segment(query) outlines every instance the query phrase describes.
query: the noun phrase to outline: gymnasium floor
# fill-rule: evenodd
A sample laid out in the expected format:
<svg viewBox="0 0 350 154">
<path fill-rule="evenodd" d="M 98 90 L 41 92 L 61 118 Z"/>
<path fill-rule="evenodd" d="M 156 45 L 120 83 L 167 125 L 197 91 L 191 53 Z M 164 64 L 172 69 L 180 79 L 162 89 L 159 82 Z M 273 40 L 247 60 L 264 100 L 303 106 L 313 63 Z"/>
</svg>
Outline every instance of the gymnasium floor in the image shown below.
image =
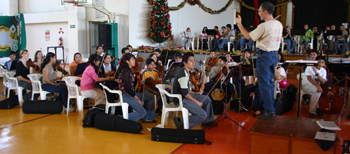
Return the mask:
<svg viewBox="0 0 350 154">
<path fill-rule="evenodd" d="M 248 154 L 250 146 L 249 139 L 249 129 L 257 119 L 252 117 L 253 113 L 249 112 L 236 113 L 235 111 L 229 111 L 228 116 L 246 128 L 243 129 L 227 119 L 219 123 L 218 127 L 206 129 L 206 140 L 212 142 L 212 145 L 199 145 L 157 142 L 151 141 L 151 133 L 146 129 L 156 126 L 157 124 L 142 124 L 144 128 L 144 133 L 136 134 L 132 134 L 99 130 L 95 128 L 82 128 L 82 120 L 78 118 L 77 113 L 72 113 L 68 116 L 65 114 L 57 114 L 53 115 L 47 114 L 24 114 L 21 108 L 17 107 L 8 110 L 0 109 L 0 153 L 3 154 L 51 153 L 49 154 L 62 153 L 151 153 L 180 153 L 184 154 L 191 153 L 223 153 Z M 346 114 L 342 114 L 341 118 L 335 122 L 343 129 L 337 132 L 341 145 L 344 140 L 350 140 L 350 119 L 346 118 Z M 308 117 L 308 105 L 302 105 L 301 110 L 301 117 Z M 296 104 L 294 104 L 294 109 L 282 116 L 296 116 Z M 328 120 L 335 119 L 337 115 L 326 115 L 323 119 Z M 168 128 L 175 128 L 170 118 Z M 336 148 L 338 154 L 341 153 L 342 148 L 338 145 Z M 297 84 L 296 80 L 288 80 L 290 83 Z M 6 99 L 1 93 L 0 100 Z M 202 129 L 199 125 L 193 129 Z M 0 89 L 3 88 L 1 83 Z"/>
</svg>

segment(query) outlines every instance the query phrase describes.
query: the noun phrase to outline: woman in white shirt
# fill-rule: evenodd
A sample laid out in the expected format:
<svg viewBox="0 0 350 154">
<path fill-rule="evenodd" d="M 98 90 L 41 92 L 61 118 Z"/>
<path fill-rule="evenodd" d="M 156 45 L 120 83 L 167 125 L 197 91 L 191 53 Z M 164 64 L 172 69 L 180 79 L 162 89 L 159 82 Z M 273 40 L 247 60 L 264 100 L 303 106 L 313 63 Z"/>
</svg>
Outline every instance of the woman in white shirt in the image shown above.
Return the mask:
<svg viewBox="0 0 350 154">
<path fill-rule="evenodd" d="M 207 28 L 208 27 L 204 27 L 201 33 L 200 32 L 199 41 L 199 49 L 203 49 L 208 49 L 208 37 L 206 32 Z M 203 48 L 202 47 L 202 42 L 203 44 Z"/>
</svg>

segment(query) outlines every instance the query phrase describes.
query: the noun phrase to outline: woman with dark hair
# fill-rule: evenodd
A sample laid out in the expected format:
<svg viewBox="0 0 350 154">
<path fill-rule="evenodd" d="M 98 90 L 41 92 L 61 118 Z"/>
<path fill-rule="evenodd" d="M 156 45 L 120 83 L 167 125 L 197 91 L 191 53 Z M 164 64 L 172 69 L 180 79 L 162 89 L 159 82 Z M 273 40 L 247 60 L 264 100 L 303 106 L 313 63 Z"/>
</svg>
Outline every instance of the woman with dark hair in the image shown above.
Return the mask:
<svg viewBox="0 0 350 154">
<path fill-rule="evenodd" d="M 98 74 L 99 67 L 98 67 L 101 61 L 101 57 L 97 54 L 92 54 L 91 56 L 90 54 L 89 60 L 86 65 L 87 66 L 84 71 L 82 77 L 80 84 L 81 91 L 82 95 L 89 96 L 89 98 L 91 98 L 95 99 L 95 106 L 99 104 L 105 104 L 106 100 L 105 94 L 104 93 L 101 89 L 97 88 L 95 88 L 95 82 L 99 82 L 109 80 L 114 80 L 115 78 L 114 76 L 100 77 L 98 77 L 97 72 Z"/>
<path fill-rule="evenodd" d="M 208 37 L 206 32 L 207 28 L 208 27 L 204 27 L 202 30 L 201 34 L 200 32 L 199 41 L 199 49 L 203 49 L 208 49 Z M 203 48 L 202 47 L 202 42 L 203 44 Z"/>
<path fill-rule="evenodd" d="M 285 69 L 283 70 L 287 70 L 287 66 L 288 65 L 284 64 L 285 59 L 284 61 L 284 57 L 282 53 L 280 52 L 278 52 L 278 59 L 279 57 L 278 61 L 279 65 L 280 65 Z"/>
<path fill-rule="evenodd" d="M 112 63 L 111 62 L 112 59 L 111 56 L 112 55 L 106 54 L 104 58 L 104 60 L 102 66 L 102 73 L 101 71 L 102 76 L 107 76 L 105 77 L 112 76 L 114 77 L 116 72 L 116 66 Z M 118 83 L 116 81 L 112 80 L 113 81 L 107 81 L 104 83 L 102 84 L 104 84 L 111 89 L 117 89 L 118 87 Z"/>
<path fill-rule="evenodd" d="M 68 92 L 67 88 L 64 83 L 64 82 L 55 83 L 55 79 L 56 80 L 62 79 L 62 75 L 61 77 L 57 77 L 56 72 L 54 65 L 56 62 L 56 56 L 54 53 L 50 52 L 46 55 L 41 67 L 42 68 L 43 80 L 42 89 L 49 92 L 55 93 L 59 93 L 59 95 L 57 98 L 57 100 L 62 101 L 64 106 L 64 111 L 67 111 L 67 102 Z M 74 112 L 75 110 L 74 108 L 70 107 L 69 110 L 69 112 Z"/>
<path fill-rule="evenodd" d="M 36 66 L 37 64 L 40 68 L 43 60 L 43 56 L 41 51 L 39 50 L 37 51 L 36 52 L 34 57 L 34 61 L 36 64 Z"/>
<path fill-rule="evenodd" d="M 142 93 L 138 92 L 134 92 L 135 86 L 135 79 L 132 72 L 131 68 L 136 65 L 135 64 L 135 58 L 132 54 L 128 53 L 126 53 L 119 67 L 117 72 L 117 76 L 119 81 L 119 91 L 120 89 L 123 95 L 124 102 L 126 102 L 132 107 L 135 112 L 129 113 L 129 120 L 133 121 L 137 121 L 142 118 L 143 118 L 143 122 L 157 122 L 155 119 L 155 110 L 154 103 L 153 94 L 146 90 Z M 145 108 L 142 107 L 145 106 Z"/>
<path fill-rule="evenodd" d="M 97 46 L 96 49 L 96 54 L 97 54 L 102 57 L 103 57 L 105 53 L 103 51 L 103 46 Z"/>
<path fill-rule="evenodd" d="M 78 52 L 74 54 L 74 59 L 72 60 L 75 60 L 71 63 L 70 64 L 70 73 L 71 73 L 70 75 L 74 76 L 77 68 L 78 64 L 84 63 L 84 61 L 82 61 L 82 58 L 80 53 Z M 82 76 L 81 74 L 77 76 Z"/>
</svg>

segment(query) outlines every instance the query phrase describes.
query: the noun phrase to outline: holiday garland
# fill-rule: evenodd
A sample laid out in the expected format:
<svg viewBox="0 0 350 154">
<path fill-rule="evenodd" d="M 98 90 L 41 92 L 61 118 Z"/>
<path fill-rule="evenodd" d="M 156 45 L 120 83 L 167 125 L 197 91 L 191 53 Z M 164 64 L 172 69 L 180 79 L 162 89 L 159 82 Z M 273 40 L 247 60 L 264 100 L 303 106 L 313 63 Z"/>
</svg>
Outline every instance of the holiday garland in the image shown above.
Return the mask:
<svg viewBox="0 0 350 154">
<path fill-rule="evenodd" d="M 200 0 L 185 0 L 177 6 L 175 7 L 169 7 L 170 12 L 171 11 L 175 11 L 180 9 L 183 8 L 186 3 L 189 3 L 191 5 L 196 5 L 196 4 L 206 12 L 207 12 L 211 14 L 219 14 L 225 11 L 231 5 L 234 0 L 229 0 L 225 6 L 219 10 L 212 10 L 212 9 L 207 7 L 203 4 L 202 4 Z M 252 7 L 246 4 L 241 0 L 236 0 L 239 2 L 245 7 L 254 11 L 258 11 L 259 10 L 254 7 Z M 285 5 L 290 1 L 288 0 L 287 0 L 283 2 L 275 5 L 275 7 L 280 7 Z M 148 0 L 148 1 L 152 6 L 152 0 Z M 347 0 L 348 2 L 350 1 L 348 0 Z"/>
</svg>

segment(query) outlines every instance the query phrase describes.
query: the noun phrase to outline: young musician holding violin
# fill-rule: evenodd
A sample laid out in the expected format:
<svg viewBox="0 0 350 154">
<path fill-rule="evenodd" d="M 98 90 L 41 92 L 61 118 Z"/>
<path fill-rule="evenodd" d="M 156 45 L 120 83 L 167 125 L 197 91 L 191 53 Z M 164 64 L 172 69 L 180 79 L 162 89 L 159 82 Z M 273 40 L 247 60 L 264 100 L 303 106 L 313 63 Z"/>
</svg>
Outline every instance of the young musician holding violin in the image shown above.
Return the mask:
<svg viewBox="0 0 350 154">
<path fill-rule="evenodd" d="M 217 66 L 218 57 L 217 59 L 215 52 L 216 51 L 211 51 L 210 53 L 210 57 L 205 60 L 205 72 L 208 77 L 210 72 L 210 70 L 213 68 L 211 67 Z"/>
<path fill-rule="evenodd" d="M 122 61 L 119 66 L 117 71 L 117 75 L 119 82 L 119 89 L 122 92 L 124 101 L 128 103 L 133 109 L 136 112 L 129 113 L 129 120 L 133 121 L 137 121 L 143 118 L 144 122 L 156 122 L 155 119 L 154 103 L 153 94 L 146 90 L 142 93 L 138 92 L 135 92 L 135 81 L 136 81 L 132 70 L 131 69 L 135 64 L 135 57 L 130 53 L 126 53 Z"/>
<path fill-rule="evenodd" d="M 41 51 L 39 50 L 37 51 L 36 52 L 34 58 L 34 60 L 35 64 L 39 66 L 40 68 L 43 61 L 43 56 Z"/>
<path fill-rule="evenodd" d="M 203 90 L 195 93 L 189 90 L 189 71 L 195 68 L 195 61 L 194 54 L 189 52 L 184 54 L 182 62 L 183 67 L 179 70 L 175 78 L 173 85 L 173 94 L 182 94 L 182 99 L 183 105 L 191 114 L 189 117 L 189 127 L 190 129 L 201 123 L 203 127 L 216 126 L 218 125 L 213 122 L 215 118 L 210 98 L 206 98 L 203 94 L 202 96 Z M 174 118 L 174 123 L 178 129 L 183 129 L 183 120 L 180 118 Z M 178 104 L 178 102 L 175 98 L 175 104 Z"/>
<path fill-rule="evenodd" d="M 240 64 L 245 65 L 250 65 L 252 63 L 251 50 L 250 49 L 246 49 L 243 55 L 242 54 L 242 58 L 240 60 Z"/>
<path fill-rule="evenodd" d="M 65 82 L 61 82 L 55 83 L 55 79 L 56 80 L 62 79 L 63 75 L 60 77 L 57 76 L 56 71 L 54 64 L 56 64 L 56 56 L 54 53 L 50 52 L 48 52 L 42 64 L 42 68 L 43 80 L 42 89 L 49 92 L 55 93 L 59 93 L 57 100 L 62 101 L 64 106 L 64 111 L 67 111 L 67 102 L 68 92 L 67 88 L 64 83 Z M 73 112 L 76 110 L 75 109 L 70 107 L 69 110 L 69 112 Z"/>
<path fill-rule="evenodd" d="M 122 48 L 121 50 L 122 56 L 118 62 L 117 65 L 119 66 L 121 62 L 122 61 L 124 56 L 126 53 L 130 53 L 130 52 L 129 48 Z"/>
<path fill-rule="evenodd" d="M 28 50 L 24 49 L 20 52 L 21 59 L 17 62 L 16 68 L 16 72 L 15 76 L 18 80 L 18 85 L 23 88 L 27 90 L 32 90 L 32 87 L 31 82 L 27 75 L 30 74 L 29 71 L 29 67 L 27 64 L 27 62 L 29 58 L 29 54 Z M 31 91 L 30 93 L 25 93 L 27 94 L 23 95 L 23 100 L 25 101 L 30 99 L 32 94 L 31 95 Z M 40 95 L 35 95 L 35 100 L 38 96 Z"/>
<path fill-rule="evenodd" d="M 225 55 L 227 62 L 228 63 L 234 62 L 234 61 L 230 53 L 228 53 Z"/>
<path fill-rule="evenodd" d="M 106 100 L 105 94 L 101 89 L 97 88 L 95 88 L 95 82 L 98 82 L 110 80 L 114 80 L 115 78 L 114 76 L 100 77 L 98 77 L 97 73 L 99 69 L 99 67 L 98 67 L 101 61 L 101 57 L 97 54 L 92 54 L 91 56 L 90 54 L 89 60 L 83 73 L 82 78 L 80 83 L 81 93 L 86 96 L 90 96 L 88 97 L 91 98 L 95 99 L 95 105 L 101 104 L 105 104 Z"/>
<path fill-rule="evenodd" d="M 231 101 L 230 100 L 235 89 L 234 88 L 232 84 L 228 82 L 224 83 L 223 83 L 230 70 L 229 71 L 229 66 L 225 63 L 227 62 L 226 57 L 222 56 L 221 55 L 218 59 L 218 66 L 214 66 L 211 70 L 209 74 L 209 77 L 211 81 L 205 84 L 205 88 L 204 91 L 208 93 L 212 90 L 212 88 L 218 88 L 222 87 L 225 93 L 227 87 L 227 101 Z M 226 101 L 224 97 L 222 101 Z M 219 83 L 216 82 L 218 81 Z M 215 84 L 215 87 L 214 86 Z"/>
<path fill-rule="evenodd" d="M 75 60 L 71 63 L 70 64 L 70 73 L 71 75 L 75 75 L 75 74 L 78 64 L 84 63 L 84 61 L 82 61 L 81 54 L 77 52 L 77 53 L 74 54 L 74 59 L 72 60 Z M 79 75 L 77 76 L 81 76 L 83 75 Z"/>
<path fill-rule="evenodd" d="M 312 118 L 316 118 L 316 112 L 318 116 L 323 116 L 323 114 L 319 108 L 319 99 L 323 91 L 321 86 L 319 85 L 321 84 L 325 84 L 327 80 L 327 71 L 323 68 L 325 65 L 325 61 L 323 56 L 318 56 L 316 59 L 318 62 L 317 66 L 307 66 L 305 72 L 303 77 L 302 75 L 302 90 L 311 95 L 311 100 L 309 110 L 309 117 Z"/>
<path fill-rule="evenodd" d="M 111 62 L 112 58 L 111 55 L 107 54 L 106 54 L 104 58 L 104 60 L 102 66 L 102 72 L 101 70 L 102 76 L 106 77 L 111 76 L 115 76 L 116 70 L 116 66 L 112 63 Z M 109 81 L 104 84 L 108 84 L 106 86 L 112 89 L 117 89 L 118 87 L 118 83 L 116 81 L 112 80 L 113 81 Z"/>
</svg>

